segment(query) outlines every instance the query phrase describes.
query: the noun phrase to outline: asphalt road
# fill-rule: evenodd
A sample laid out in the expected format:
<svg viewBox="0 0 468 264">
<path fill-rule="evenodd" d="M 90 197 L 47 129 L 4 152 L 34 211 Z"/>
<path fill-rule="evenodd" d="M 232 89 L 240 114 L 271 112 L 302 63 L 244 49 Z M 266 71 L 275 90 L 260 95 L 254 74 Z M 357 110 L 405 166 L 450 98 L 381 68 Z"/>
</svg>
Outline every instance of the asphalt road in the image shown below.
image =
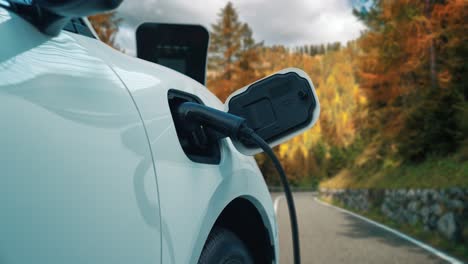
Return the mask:
<svg viewBox="0 0 468 264">
<path fill-rule="evenodd" d="M 427 264 L 447 262 L 409 242 L 387 231 L 348 214 L 316 202 L 312 193 L 295 193 L 294 195 L 297 211 L 300 235 L 302 263 L 361 263 L 374 263 L 378 264 L 391 263 L 422 263 Z M 286 200 L 282 194 L 272 193 L 273 200 L 279 196 L 283 196 L 277 204 L 277 214 L 280 243 L 280 264 L 293 263 L 292 248 L 290 225 Z"/>
</svg>

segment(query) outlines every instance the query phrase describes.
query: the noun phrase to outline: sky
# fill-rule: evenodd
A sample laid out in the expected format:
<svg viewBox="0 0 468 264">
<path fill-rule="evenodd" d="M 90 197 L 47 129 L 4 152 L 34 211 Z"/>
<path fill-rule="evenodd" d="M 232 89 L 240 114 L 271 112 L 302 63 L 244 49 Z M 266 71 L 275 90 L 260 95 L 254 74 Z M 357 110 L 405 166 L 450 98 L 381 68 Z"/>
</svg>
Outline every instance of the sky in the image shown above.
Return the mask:
<svg viewBox="0 0 468 264">
<path fill-rule="evenodd" d="M 292 47 L 297 45 L 326 43 L 338 41 L 343 43 L 357 38 L 365 27 L 352 13 L 352 8 L 364 0 L 313 0 L 231 0 L 238 12 L 240 20 L 249 24 L 253 31 L 255 40 L 262 41 L 267 45 L 281 44 Z M 212 24 L 216 22 L 221 8 L 225 6 L 228 0 L 125 0 L 117 11 L 117 15 L 123 19 L 119 32 L 116 38 L 117 43 L 130 54 L 135 55 L 135 31 L 138 25 L 144 22 L 160 22 L 169 23 L 200 24 L 210 30 Z"/>
</svg>

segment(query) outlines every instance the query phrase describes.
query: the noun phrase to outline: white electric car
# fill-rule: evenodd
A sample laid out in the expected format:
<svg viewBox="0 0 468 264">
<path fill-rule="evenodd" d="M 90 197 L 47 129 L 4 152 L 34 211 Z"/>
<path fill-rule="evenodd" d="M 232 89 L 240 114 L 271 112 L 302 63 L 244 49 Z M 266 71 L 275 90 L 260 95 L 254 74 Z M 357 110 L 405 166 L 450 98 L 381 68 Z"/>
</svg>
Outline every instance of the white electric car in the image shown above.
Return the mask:
<svg viewBox="0 0 468 264">
<path fill-rule="evenodd" d="M 251 155 L 261 151 L 250 143 L 243 144 L 227 138 L 206 141 L 204 126 L 189 134 L 177 114 L 177 106 L 185 102 L 199 103 L 223 111 L 240 107 L 232 98 L 256 98 L 250 87 L 258 86 L 255 91 L 261 91 L 265 79 L 243 89 L 223 104 L 200 83 L 174 70 L 146 61 L 128 56 L 107 46 L 99 41 L 86 19 L 71 19 L 115 7 L 110 0 L 91 1 L 81 0 L 57 1 L 0 1 L 0 264 L 32 263 L 175 263 L 276 263 L 278 259 L 278 234 L 271 198 L 261 173 Z M 292 74 L 307 82 L 311 87 L 299 96 L 305 99 L 310 92 L 314 104 L 308 113 L 308 119 L 285 130 L 277 126 L 266 130 L 271 131 L 268 143 L 273 146 L 288 139 L 313 125 L 318 116 L 319 108 L 315 93 L 307 76 L 301 70 L 287 69 L 276 76 Z M 258 113 L 254 105 L 245 108 L 247 121 L 257 125 L 256 130 L 278 117 L 273 112 L 281 110 L 267 99 L 258 100 L 260 106 L 270 108 L 271 113 Z M 269 90 L 272 96 L 285 96 L 288 92 L 280 86 Z M 291 100 L 282 100 L 278 107 L 295 110 Z"/>
</svg>

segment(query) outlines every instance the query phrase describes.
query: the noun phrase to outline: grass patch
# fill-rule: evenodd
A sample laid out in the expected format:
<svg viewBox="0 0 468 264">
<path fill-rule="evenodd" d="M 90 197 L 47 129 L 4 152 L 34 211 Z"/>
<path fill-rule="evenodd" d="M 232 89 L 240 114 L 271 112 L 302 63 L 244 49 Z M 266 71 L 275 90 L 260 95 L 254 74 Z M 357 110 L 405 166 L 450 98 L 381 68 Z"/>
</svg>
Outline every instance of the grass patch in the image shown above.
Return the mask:
<svg viewBox="0 0 468 264">
<path fill-rule="evenodd" d="M 419 164 L 396 164 L 390 161 L 384 162 L 380 165 L 375 167 L 367 167 L 365 168 L 356 166 L 349 169 L 342 170 L 335 176 L 320 183 L 320 187 L 327 188 L 379 188 L 383 189 L 408 188 L 446 188 L 455 186 L 460 187 L 468 187 L 468 161 L 462 161 L 455 157 L 448 157 L 446 158 L 430 158 Z"/>
<path fill-rule="evenodd" d="M 373 208 L 366 212 L 358 211 L 348 207 L 338 201 L 334 200 L 330 198 L 319 198 L 325 202 L 337 206 L 361 215 L 380 223 L 381 223 L 419 240 L 450 255 L 455 257 L 464 262 L 468 263 L 468 243 L 458 244 L 454 242 L 449 241 L 437 233 L 429 231 L 425 231 L 421 225 L 417 225 L 413 226 L 406 224 L 400 224 L 387 218 L 382 214 L 378 208 Z"/>
</svg>

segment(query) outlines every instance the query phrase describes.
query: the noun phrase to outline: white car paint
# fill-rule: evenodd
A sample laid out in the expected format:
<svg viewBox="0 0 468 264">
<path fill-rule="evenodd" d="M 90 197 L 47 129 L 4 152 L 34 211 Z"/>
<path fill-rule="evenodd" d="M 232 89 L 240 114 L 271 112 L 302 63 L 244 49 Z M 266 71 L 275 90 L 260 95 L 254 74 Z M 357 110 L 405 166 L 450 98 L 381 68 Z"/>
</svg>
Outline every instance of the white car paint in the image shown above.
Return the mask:
<svg viewBox="0 0 468 264">
<path fill-rule="evenodd" d="M 66 32 L 52 39 L 40 33 L 31 25 L 16 15 L 0 7 L 0 168 L 2 172 L 0 187 L 0 263 L 196 263 L 209 233 L 220 213 L 235 198 L 241 197 L 251 201 L 260 214 L 268 230 L 278 260 L 278 235 L 272 201 L 262 176 L 253 158 L 240 154 L 228 138 L 221 143 L 222 159 L 219 165 L 200 164 L 189 160 L 179 144 L 168 105 L 167 92 L 171 88 L 194 94 L 203 100 L 205 104 L 223 110 L 223 104 L 203 86 L 191 79 L 167 68 L 127 56 L 106 46 L 97 40 Z"/>
</svg>

